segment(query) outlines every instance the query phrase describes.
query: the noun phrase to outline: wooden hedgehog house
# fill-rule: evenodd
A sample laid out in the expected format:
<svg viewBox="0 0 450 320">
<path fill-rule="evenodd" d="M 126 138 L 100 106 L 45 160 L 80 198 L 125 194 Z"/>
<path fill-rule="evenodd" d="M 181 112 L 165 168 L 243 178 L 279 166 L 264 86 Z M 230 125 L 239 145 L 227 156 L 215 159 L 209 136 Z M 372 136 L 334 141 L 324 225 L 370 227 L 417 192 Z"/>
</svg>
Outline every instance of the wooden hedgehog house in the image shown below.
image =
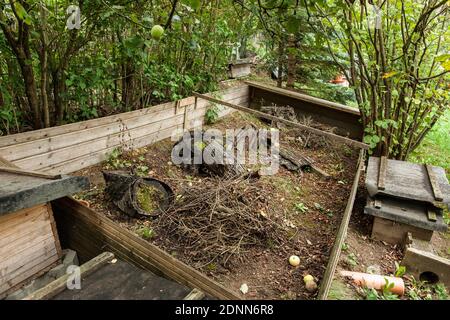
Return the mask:
<svg viewBox="0 0 450 320">
<path fill-rule="evenodd" d="M 23 284 L 41 275 L 60 262 L 62 251 L 50 201 L 70 195 L 80 191 L 89 185 L 87 178 L 54 175 L 22 170 L 16 167 L 9 162 L 0 158 L 0 295 L 0 299 L 18 288 Z"/>
<path fill-rule="evenodd" d="M 435 231 L 447 231 L 447 226 L 443 219 L 443 206 L 447 206 L 450 202 L 450 187 L 443 168 L 394 160 L 389 160 L 385 157 L 370 157 L 367 168 L 366 185 L 369 195 L 368 202 L 364 213 L 374 216 L 372 235 L 374 239 L 382 240 L 394 244 L 403 244 L 407 233 L 411 233 L 414 238 L 426 241 L 430 241 Z"/>
</svg>

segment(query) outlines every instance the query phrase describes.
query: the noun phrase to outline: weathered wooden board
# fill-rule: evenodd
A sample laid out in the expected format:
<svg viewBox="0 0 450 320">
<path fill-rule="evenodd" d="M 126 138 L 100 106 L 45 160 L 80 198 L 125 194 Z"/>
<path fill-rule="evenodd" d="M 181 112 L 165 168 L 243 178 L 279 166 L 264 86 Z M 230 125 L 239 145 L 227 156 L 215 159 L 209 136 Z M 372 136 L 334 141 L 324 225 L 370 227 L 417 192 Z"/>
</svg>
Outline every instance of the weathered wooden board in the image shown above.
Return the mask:
<svg viewBox="0 0 450 320">
<path fill-rule="evenodd" d="M 179 101 L 156 106 L 146 109 L 74 124 L 10 136 L 0 138 L 0 154 L 22 168 L 29 170 L 37 170 L 50 173 L 59 174 L 70 173 L 105 160 L 108 153 L 118 147 L 129 148 L 139 148 L 163 139 L 170 137 L 173 131 L 183 129 L 190 129 L 202 125 L 206 110 L 212 105 L 207 101 L 197 101 L 193 96 Z M 245 85 L 215 93 L 228 101 L 247 105 L 249 98 L 249 87 Z M 219 117 L 223 117 L 233 111 L 232 109 L 219 107 Z"/>
<path fill-rule="evenodd" d="M 385 190 L 379 190 L 378 185 L 378 174 L 380 157 L 370 157 L 368 163 L 366 179 L 366 187 L 370 196 L 374 199 L 376 195 L 386 195 L 409 200 L 426 201 L 424 202 L 435 203 L 435 196 L 431 186 L 426 167 L 424 165 L 401 161 L 393 160 L 388 160 L 386 166 L 386 171 Z M 450 204 L 450 187 L 444 168 L 431 166 L 431 169 L 434 173 L 436 177 L 436 182 L 439 186 L 442 193 L 444 203 Z"/>
<path fill-rule="evenodd" d="M 317 135 L 326 137 L 339 142 L 365 149 L 369 149 L 368 145 L 359 141 L 354 140 L 329 132 L 318 129 L 296 122 L 288 120 L 278 117 L 253 109 L 233 103 L 218 99 L 208 95 L 201 94 L 195 93 L 198 98 L 205 99 L 217 104 L 222 105 L 257 116 L 261 118 L 275 121 L 283 123 L 303 130 Z"/>
<path fill-rule="evenodd" d="M 240 78 L 248 76 L 251 74 L 251 65 L 253 64 L 246 62 L 242 63 L 233 63 L 229 65 L 229 70 L 231 79 L 232 78 Z"/>
<path fill-rule="evenodd" d="M 27 296 L 22 300 L 39 300 L 48 299 L 53 297 L 59 293 L 67 289 L 67 281 L 69 280 L 70 274 L 66 274 L 59 278 L 40 289 Z M 86 263 L 80 266 L 80 276 L 83 278 L 100 269 L 107 264 L 112 262 L 114 258 L 113 254 L 109 252 L 104 252 Z"/>
<path fill-rule="evenodd" d="M 222 299 L 240 299 L 238 295 L 178 260 L 149 242 L 144 240 L 102 215 L 84 206 L 71 198 L 63 198 L 53 202 L 57 224 L 61 234 L 61 240 L 64 245 L 77 251 L 81 260 L 89 260 L 105 250 L 112 252 L 119 258 L 131 262 L 137 266 L 173 280 L 192 288 L 197 288 L 210 295 Z"/>
<path fill-rule="evenodd" d="M 23 283 L 36 277 L 50 268 L 61 258 L 61 249 L 53 218 L 52 211 L 50 205 L 45 204 L 0 216 L 0 299 L 15 289 Z"/>
<path fill-rule="evenodd" d="M 392 244 L 396 244 L 400 245 L 403 244 L 407 233 L 411 233 L 413 236 L 415 238 L 426 241 L 430 241 L 433 234 L 433 231 L 408 225 L 377 217 L 375 217 L 374 220 L 371 237 L 376 240 L 380 240 Z"/>
<path fill-rule="evenodd" d="M 305 117 L 309 117 L 315 121 L 336 128 L 338 134 L 358 140 L 362 140 L 364 132 L 363 127 L 360 122 L 361 118 L 359 110 L 340 104 L 284 89 L 251 81 L 244 82 L 250 86 L 250 95 L 251 99 L 250 104 L 252 106 L 260 104 L 261 100 L 264 100 L 265 104 L 269 103 L 274 103 L 278 105 L 284 106 L 288 105 L 294 108 L 299 118 Z"/>
<path fill-rule="evenodd" d="M 415 201 L 407 201 L 389 197 L 384 197 L 379 200 L 379 209 L 375 205 L 375 201 L 369 199 L 364 210 L 365 213 L 374 216 L 409 225 L 428 230 L 447 232 L 447 225 L 443 219 L 442 214 L 438 214 L 437 209 L 432 209 L 429 204 Z M 428 213 L 431 209 L 434 212 L 436 217 L 436 221 L 430 221 L 428 218 Z"/>
<path fill-rule="evenodd" d="M 0 147 L 9 146 L 52 137 L 68 133 L 96 127 L 122 121 L 133 118 L 137 118 L 149 114 L 169 109 L 175 108 L 176 102 L 170 102 L 159 105 L 134 111 L 86 121 L 33 131 L 0 137 Z M 225 99 L 233 99 L 229 97 L 247 96 L 248 98 L 249 88 L 246 84 L 236 87 L 221 91 L 216 92 L 213 94 L 222 96 Z M 182 107 L 195 103 L 194 97 L 189 97 L 179 101 L 179 106 Z M 199 107 L 202 107 L 201 103 L 199 103 Z"/>
<path fill-rule="evenodd" d="M 191 290 L 191 289 L 170 280 L 160 277 L 149 271 L 141 269 L 127 262 L 119 260 L 114 263 L 108 263 L 92 273 L 82 278 L 81 286 L 81 290 L 65 290 L 51 299 L 55 300 L 182 300 Z"/>
<path fill-rule="evenodd" d="M 416 280 L 424 280 L 426 279 L 421 279 L 424 273 L 431 272 L 435 274 L 438 278 L 439 282 L 443 284 L 448 288 L 450 287 L 450 260 L 436 255 L 430 252 L 411 247 L 406 249 L 405 254 L 401 263 L 402 266 L 405 266 L 408 273 L 413 275 Z"/>
<path fill-rule="evenodd" d="M 45 203 L 55 199 L 76 193 L 88 187 L 89 183 L 88 179 L 84 177 L 72 177 L 66 176 L 61 179 L 55 180 L 51 180 L 42 178 L 32 177 L 10 173 L 0 172 L 0 216 L 4 214 L 35 206 L 37 204 Z"/>
<path fill-rule="evenodd" d="M 148 109 L 146 113 L 129 118 L 128 113 L 124 113 L 122 118 L 112 118 L 113 122 L 80 130 L 67 132 L 62 134 L 21 143 L 0 148 L 0 154 L 7 159 L 17 164 L 17 160 L 26 159 L 33 156 L 46 154 L 49 158 L 53 156 L 52 152 L 72 146 L 93 141 L 99 138 L 103 138 L 113 136 L 121 137 L 125 140 L 129 139 L 128 132 L 144 132 L 151 133 L 147 129 L 153 124 L 160 124 L 162 128 L 174 118 L 179 119 L 183 117 L 184 109 L 192 105 L 185 105 L 177 110 L 175 102 L 169 105 L 165 104 L 165 109 L 160 110 L 159 105 Z M 224 94 L 224 98 L 228 100 L 248 100 L 248 92 L 245 90 L 234 91 Z M 206 109 L 208 104 L 204 102 L 199 101 L 196 109 Z M 197 117 L 199 113 L 193 116 L 193 118 Z"/>
</svg>

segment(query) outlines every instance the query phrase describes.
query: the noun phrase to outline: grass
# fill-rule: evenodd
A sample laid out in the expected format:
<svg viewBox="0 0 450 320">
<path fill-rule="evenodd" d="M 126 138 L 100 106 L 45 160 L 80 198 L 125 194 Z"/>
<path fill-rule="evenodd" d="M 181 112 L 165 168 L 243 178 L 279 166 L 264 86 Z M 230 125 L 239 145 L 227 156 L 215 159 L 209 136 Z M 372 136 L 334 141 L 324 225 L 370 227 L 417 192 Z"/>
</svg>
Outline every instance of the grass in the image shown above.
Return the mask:
<svg viewBox="0 0 450 320">
<path fill-rule="evenodd" d="M 445 113 L 435 126 L 424 139 L 421 145 L 410 155 L 409 160 L 410 161 L 418 163 L 425 163 L 442 167 L 446 170 L 447 176 L 450 180 L 450 110 L 447 110 Z"/>
</svg>

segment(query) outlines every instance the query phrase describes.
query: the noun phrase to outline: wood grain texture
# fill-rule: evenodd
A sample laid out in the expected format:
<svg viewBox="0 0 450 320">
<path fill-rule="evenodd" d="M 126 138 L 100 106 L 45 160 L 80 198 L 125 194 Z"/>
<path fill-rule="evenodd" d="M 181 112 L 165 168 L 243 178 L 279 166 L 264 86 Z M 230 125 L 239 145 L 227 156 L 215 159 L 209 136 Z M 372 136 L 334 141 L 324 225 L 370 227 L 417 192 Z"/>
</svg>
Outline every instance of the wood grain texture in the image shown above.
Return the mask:
<svg viewBox="0 0 450 320">
<path fill-rule="evenodd" d="M 27 296 L 22 300 L 38 300 L 49 299 L 53 297 L 66 289 L 68 280 L 71 275 L 67 274 L 52 282 L 46 286 Z M 80 274 L 83 278 L 94 272 L 114 259 L 113 253 L 105 252 L 96 257 L 84 264 L 80 266 Z"/>
<path fill-rule="evenodd" d="M 120 259 L 131 262 L 137 266 L 173 280 L 192 288 L 197 288 L 210 295 L 222 299 L 240 299 L 238 295 L 178 260 L 169 254 L 120 226 L 111 220 L 70 198 L 63 198 L 53 202 L 56 220 L 64 243 L 77 251 L 82 259 L 90 259 L 99 253 L 107 250 L 114 253 Z"/>
<path fill-rule="evenodd" d="M 336 133 L 361 141 L 364 134 L 364 129 L 361 123 L 361 116 L 358 109 L 335 103 L 284 89 L 253 82 L 246 82 L 250 87 L 251 106 L 258 110 L 261 104 L 266 105 L 273 103 L 280 106 L 289 106 L 293 107 L 299 119 L 306 118 L 310 119 L 318 123 L 321 123 L 336 129 Z"/>
<path fill-rule="evenodd" d="M 61 258 L 61 251 L 58 240 L 55 236 L 52 225 L 52 213 L 47 204 L 44 204 L 0 217 L 0 298 L 4 296 L 21 284 L 34 278 L 44 270 L 46 270 Z"/>
<path fill-rule="evenodd" d="M 384 241 L 391 244 L 396 244 L 400 245 L 403 243 L 406 236 L 409 231 L 414 238 L 426 241 L 430 241 L 433 234 L 433 231 L 420 228 L 413 226 L 408 225 L 377 217 L 375 217 L 374 220 L 371 237 L 372 239 Z"/>
<path fill-rule="evenodd" d="M 378 180 L 377 185 L 379 190 L 385 190 L 386 186 L 385 185 L 386 178 L 387 162 L 387 157 L 383 156 L 380 158 L 379 165 L 378 176 Z"/>
<path fill-rule="evenodd" d="M 378 190 L 378 173 L 380 165 L 380 158 L 376 157 L 370 157 L 368 162 L 366 180 L 365 184 L 369 194 L 373 198 L 385 196 L 390 196 L 403 199 L 421 201 L 432 203 L 436 201 L 435 195 L 432 188 L 426 166 L 419 164 L 409 162 L 387 159 L 386 170 L 385 190 Z M 434 174 L 435 185 L 438 186 L 442 193 L 443 203 L 450 204 L 450 186 L 446 176 L 445 168 L 433 166 L 431 170 Z"/>
<path fill-rule="evenodd" d="M 306 131 L 317 135 L 326 137 L 336 141 L 363 149 L 367 150 L 369 147 L 367 144 L 338 135 L 318 129 L 304 125 L 300 124 L 300 123 L 284 119 L 279 117 L 273 116 L 263 112 L 253 109 L 232 103 L 206 95 L 196 93 L 195 95 L 200 98 L 219 104 L 241 111 L 249 113 L 264 119 L 271 120 L 283 123 Z"/>
<path fill-rule="evenodd" d="M 107 154 L 117 147 L 130 148 L 139 148 L 171 136 L 172 131 L 182 128 L 193 128 L 202 125 L 206 110 L 212 105 L 206 101 L 196 101 L 195 97 L 190 97 L 179 101 L 164 104 L 145 109 L 68 125 L 24 133 L 0 138 L 0 155 L 15 165 L 27 170 L 38 170 L 46 173 L 57 174 L 63 174 L 70 173 L 105 160 Z M 249 88 L 247 84 L 214 93 L 229 101 L 247 105 L 249 98 Z M 220 108 L 218 117 L 223 117 L 234 111 L 227 108 Z"/>
<path fill-rule="evenodd" d="M 433 194 L 436 201 L 441 202 L 443 201 L 443 195 L 441 189 L 439 185 L 437 176 L 435 172 L 434 171 L 433 166 L 429 165 L 425 165 L 427 171 L 428 177 Z"/>
<path fill-rule="evenodd" d="M 46 203 L 51 200 L 73 194 L 81 191 L 89 186 L 89 182 L 87 178 L 83 177 L 75 177 L 65 176 L 57 180 L 50 180 L 45 178 L 33 177 L 23 175 L 19 175 L 12 173 L 0 172 L 0 179 L 1 183 L 0 190 L 0 216 L 11 212 L 15 212 L 25 208 L 29 208 L 39 204 Z"/>
</svg>

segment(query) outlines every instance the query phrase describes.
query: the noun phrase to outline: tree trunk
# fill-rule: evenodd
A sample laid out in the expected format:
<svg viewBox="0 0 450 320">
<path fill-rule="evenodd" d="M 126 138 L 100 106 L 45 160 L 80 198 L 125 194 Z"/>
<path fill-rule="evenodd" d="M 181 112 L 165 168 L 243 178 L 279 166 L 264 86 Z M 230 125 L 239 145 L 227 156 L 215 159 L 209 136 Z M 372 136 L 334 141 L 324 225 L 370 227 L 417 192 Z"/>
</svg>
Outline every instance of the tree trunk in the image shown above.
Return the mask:
<svg viewBox="0 0 450 320">
<path fill-rule="evenodd" d="M 279 42 L 278 55 L 278 65 L 277 86 L 281 88 L 282 87 L 283 77 L 284 54 L 285 48 L 285 40 L 283 36 L 281 36 L 281 38 Z"/>
<path fill-rule="evenodd" d="M 63 124 L 65 109 L 64 102 L 62 98 L 62 94 L 65 90 L 65 79 L 64 72 L 59 69 L 56 69 L 58 70 L 52 72 L 53 93 L 54 97 L 54 105 L 56 113 L 56 123 L 59 125 Z"/>
<path fill-rule="evenodd" d="M 45 9 L 41 5 L 40 13 L 42 22 L 41 35 L 40 33 L 41 41 L 41 45 L 39 55 L 40 55 L 41 71 L 41 79 L 40 83 L 41 97 L 41 108 L 43 116 L 44 124 L 46 128 L 50 127 L 50 114 L 49 110 L 47 90 L 48 76 L 48 58 L 47 47 L 48 41 L 46 31 L 47 18 Z"/>
<path fill-rule="evenodd" d="M 286 87 L 292 89 L 294 88 L 295 78 L 296 57 L 295 54 L 295 36 L 292 34 L 289 35 L 288 49 L 288 53 L 287 72 L 287 80 Z"/>
<path fill-rule="evenodd" d="M 7 19 L 3 14 L 2 10 L 0 10 L 0 26 L 8 43 L 15 55 L 19 64 L 25 87 L 25 93 L 27 97 L 29 107 L 32 113 L 32 120 L 34 129 L 38 129 L 41 128 L 41 119 L 39 109 L 39 101 L 37 93 L 37 89 L 35 81 L 33 68 L 31 63 L 32 57 L 29 46 L 29 29 L 27 25 L 20 22 L 18 24 L 18 34 L 20 35 L 17 40 L 9 25 L 3 22 Z"/>
<path fill-rule="evenodd" d="M 128 111 L 132 107 L 134 92 L 134 67 L 133 63 L 130 59 L 126 59 L 128 60 L 122 65 L 123 74 L 122 75 L 122 104 Z"/>
<path fill-rule="evenodd" d="M 25 90 L 29 106 L 33 114 L 33 129 L 41 129 L 41 121 L 39 109 L 39 102 L 36 85 L 34 77 L 34 72 L 32 66 L 25 61 L 21 61 L 19 58 L 19 63 L 24 81 L 25 85 Z"/>
</svg>

